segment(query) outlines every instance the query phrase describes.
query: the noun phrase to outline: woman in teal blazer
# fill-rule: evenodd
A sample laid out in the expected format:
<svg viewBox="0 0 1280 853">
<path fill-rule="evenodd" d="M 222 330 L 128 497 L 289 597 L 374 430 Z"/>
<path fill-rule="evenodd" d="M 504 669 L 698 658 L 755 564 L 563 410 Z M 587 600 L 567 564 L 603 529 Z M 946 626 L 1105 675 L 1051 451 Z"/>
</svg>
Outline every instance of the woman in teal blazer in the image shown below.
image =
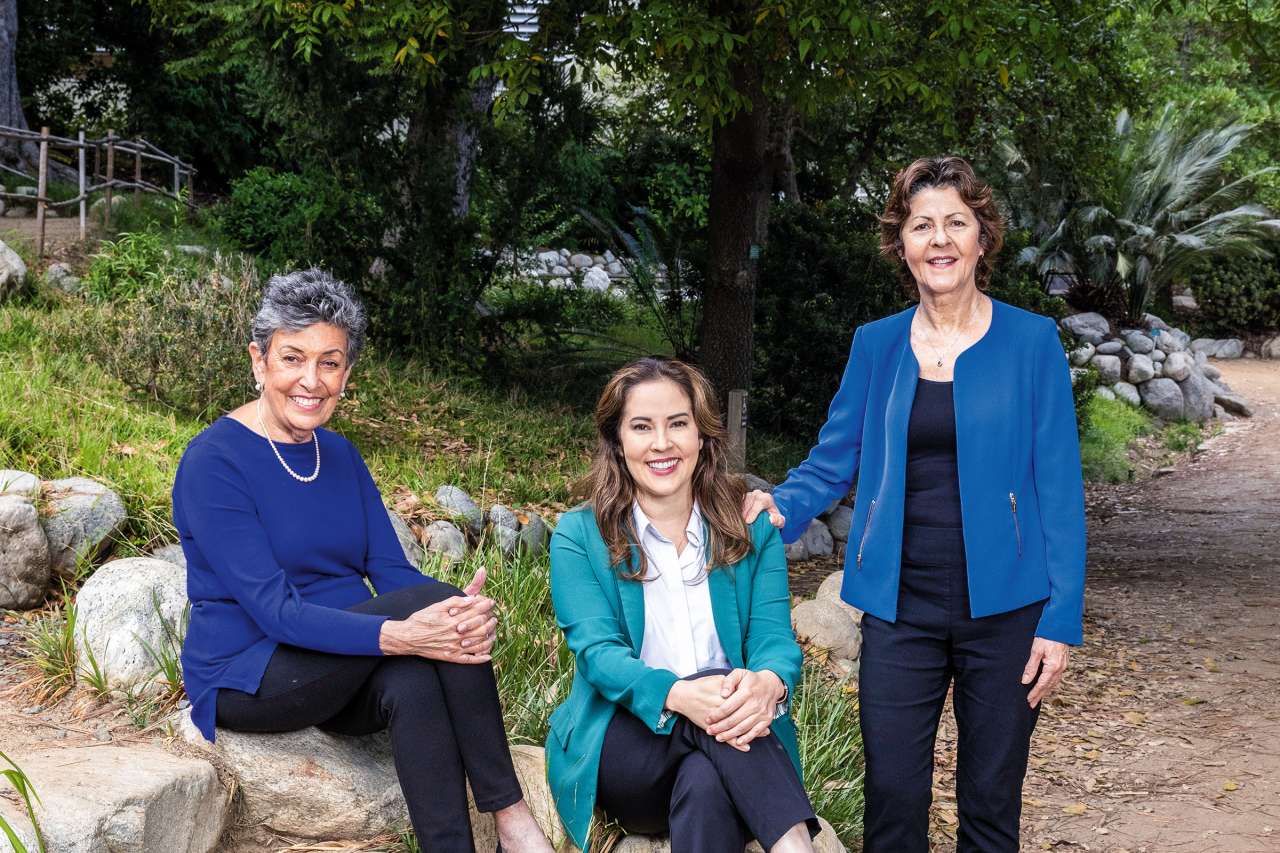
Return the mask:
<svg viewBox="0 0 1280 853">
<path fill-rule="evenodd" d="M 918 306 L 857 328 L 846 370 L 814 449 L 771 495 L 754 491 L 745 503 L 745 518 L 767 509 L 787 542 L 799 538 L 816 515 L 857 485 L 842 587 L 843 600 L 863 610 L 860 709 L 866 760 L 864 842 L 865 853 L 925 853 L 935 732 L 945 698 L 953 686 L 957 730 L 958 851 L 1017 851 L 1022 784 L 1039 703 L 1060 682 L 1071 645 L 1081 643 L 1085 569 L 1085 523 L 1082 475 L 1069 369 L 1054 321 L 996 301 L 982 293 L 1001 243 L 1002 224 L 990 190 L 959 157 L 919 159 L 897 175 L 882 219 L 881 251 L 900 265 Z"/>
<path fill-rule="evenodd" d="M 764 518 L 748 527 L 739 516 L 744 487 L 727 472 L 724 430 L 711 386 L 697 370 L 674 360 L 647 358 L 622 368 L 610 381 L 597 406 L 598 449 L 584 488 L 591 501 L 563 516 L 551 542 L 551 590 L 558 622 L 576 662 L 569 698 L 552 713 L 546 747 L 549 780 L 562 821 L 576 844 L 586 851 L 596 807 L 631 832 L 670 832 L 673 853 L 740 853 L 753 836 L 770 851 L 809 851 L 817 823 L 801 784 L 795 729 L 785 704 L 799 680 L 802 655 L 791 629 L 786 559 L 780 537 Z"/>
</svg>

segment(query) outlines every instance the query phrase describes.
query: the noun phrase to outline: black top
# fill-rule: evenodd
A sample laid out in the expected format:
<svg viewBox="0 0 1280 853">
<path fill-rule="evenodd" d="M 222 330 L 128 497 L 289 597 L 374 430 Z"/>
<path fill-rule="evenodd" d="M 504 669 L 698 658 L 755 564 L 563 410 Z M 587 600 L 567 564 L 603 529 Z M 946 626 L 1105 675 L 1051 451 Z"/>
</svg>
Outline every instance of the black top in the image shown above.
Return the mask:
<svg viewBox="0 0 1280 853">
<path fill-rule="evenodd" d="M 907 430 L 907 458 L 904 524 L 960 528 L 962 524 L 961 505 L 958 483 L 956 445 L 956 432 L 952 382 L 935 381 L 919 378 Z"/>
</svg>

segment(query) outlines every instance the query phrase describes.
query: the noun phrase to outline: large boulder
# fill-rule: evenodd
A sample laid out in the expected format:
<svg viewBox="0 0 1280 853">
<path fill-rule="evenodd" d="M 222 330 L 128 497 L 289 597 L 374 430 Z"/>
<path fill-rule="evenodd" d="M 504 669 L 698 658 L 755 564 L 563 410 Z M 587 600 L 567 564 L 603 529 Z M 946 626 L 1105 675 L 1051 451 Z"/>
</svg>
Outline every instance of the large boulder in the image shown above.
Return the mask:
<svg viewBox="0 0 1280 853">
<path fill-rule="evenodd" d="M 1217 405 L 1221 406 L 1224 411 L 1232 415 L 1247 417 L 1252 417 L 1254 413 L 1251 405 L 1243 396 L 1227 391 L 1217 390 L 1214 396 L 1214 400 Z"/>
<path fill-rule="evenodd" d="M 1280 358 L 1280 334 L 1267 340 L 1260 346 L 1259 355 L 1263 358 L 1273 359 Z"/>
<path fill-rule="evenodd" d="M 1214 398 L 1216 390 L 1212 382 L 1205 377 L 1199 370 L 1193 370 L 1187 378 L 1178 383 L 1184 399 L 1184 410 L 1183 417 L 1188 420 L 1199 423 L 1210 419 L 1213 415 Z"/>
<path fill-rule="evenodd" d="M 863 617 L 863 611 L 845 602 L 841 597 L 841 593 L 843 581 L 843 570 L 833 573 L 823 580 L 815 595 L 815 599 L 829 601 L 835 603 L 853 620 L 855 624 L 860 625 Z"/>
<path fill-rule="evenodd" d="M 848 542 L 853 516 L 853 509 L 847 505 L 841 504 L 834 509 L 827 517 L 827 525 L 833 539 L 838 542 Z"/>
<path fill-rule="evenodd" d="M 1109 323 L 1103 315 L 1093 312 L 1087 312 L 1066 317 L 1061 322 L 1061 326 L 1071 332 L 1074 336 L 1087 342 L 1096 345 L 1106 339 L 1110 331 Z"/>
<path fill-rule="evenodd" d="M 669 838 L 661 836 L 629 835 L 622 838 L 612 849 L 613 853 L 670 853 L 671 849 Z M 820 832 L 813 840 L 814 853 L 846 853 L 846 849 L 839 840 L 834 829 L 826 820 L 819 816 Z M 745 849 L 744 853 L 764 853 L 758 842 L 752 841 Z"/>
<path fill-rule="evenodd" d="M 1135 352 L 1128 362 L 1127 381 L 1135 386 L 1155 377 L 1155 365 L 1149 355 Z"/>
<path fill-rule="evenodd" d="M 1185 380 L 1195 366 L 1195 359 L 1190 353 L 1183 351 L 1178 351 L 1169 354 L 1163 365 L 1163 375 L 1175 381 Z"/>
<path fill-rule="evenodd" d="M 153 682 L 158 666 L 154 654 L 178 653 L 173 636 L 181 630 L 186 605 L 186 571 L 167 561 L 144 556 L 113 561 L 101 567 L 84 583 L 76 597 L 77 627 L 75 641 L 80 662 L 87 664 L 90 651 L 113 689 L 128 690 L 134 688 L 155 689 Z"/>
<path fill-rule="evenodd" d="M 30 499 L 34 499 L 39 496 L 41 489 L 40 481 L 34 474 L 14 469 L 0 469 L 0 495 L 14 495 Z"/>
<path fill-rule="evenodd" d="M 438 520 L 428 525 L 424 530 L 424 542 L 428 553 L 443 555 L 447 560 L 454 561 L 465 559 L 467 552 L 466 538 L 460 529 L 448 521 Z"/>
<path fill-rule="evenodd" d="M 1124 332 L 1123 339 L 1126 346 L 1135 354 L 1150 354 L 1156 347 L 1155 342 L 1144 332 L 1137 330 L 1129 330 Z"/>
<path fill-rule="evenodd" d="M 1242 357 L 1244 353 L 1244 343 L 1239 339 L 1226 339 L 1220 341 L 1215 353 L 1215 357 L 1222 359 L 1238 359 Z"/>
<path fill-rule="evenodd" d="M 400 546 L 407 561 L 416 568 L 420 568 L 425 557 L 425 551 L 407 522 L 392 510 L 388 510 L 388 515 Z"/>
<path fill-rule="evenodd" d="M 861 633 L 853 619 L 838 605 L 827 599 L 815 599 L 799 603 L 792 611 L 792 622 L 797 638 L 801 641 L 829 651 L 835 659 L 856 660 L 860 655 Z"/>
<path fill-rule="evenodd" d="M 24 285 L 27 273 L 26 265 L 18 254 L 6 244 L 0 240 L 0 301 L 3 301 L 19 291 Z"/>
<path fill-rule="evenodd" d="M 832 534 L 825 523 L 817 519 L 813 519 L 800 540 L 804 545 L 808 557 L 831 556 L 834 551 L 834 543 Z"/>
<path fill-rule="evenodd" d="M 126 509 L 119 495 L 101 484 L 87 478 L 74 477 L 50 482 L 47 496 L 50 515 L 42 520 L 50 546 L 52 566 L 55 572 L 67 578 L 74 577 L 78 562 L 94 558 L 123 527 L 127 519 Z"/>
<path fill-rule="evenodd" d="M 209 761 L 176 756 L 150 746 L 112 746 L 67 748 L 14 756 L 39 796 L 36 816 L 48 853 L 208 853 L 216 849 L 230 813 L 231 803 Z M 29 851 L 37 850 L 27 816 L 14 802 L 0 796 L 0 816 L 13 827 Z M 14 848 L 0 835 L 0 852 L 9 853 Z"/>
<path fill-rule="evenodd" d="M 48 544 L 35 507 L 26 498 L 15 495 L 0 495 L 0 610 L 25 610 L 37 607 L 43 600 L 51 578 Z"/>
<path fill-rule="evenodd" d="M 1184 400 L 1182 391 L 1178 383 L 1166 376 L 1149 380 L 1138 387 L 1142 404 L 1160 418 L 1171 421 L 1184 418 Z"/>
<path fill-rule="evenodd" d="M 189 712 L 181 712 L 178 729 L 188 743 L 209 755 L 235 779 L 243 804 L 242 823 L 264 827 L 269 832 L 308 839 L 363 840 L 407 826 L 407 810 L 397 778 L 387 733 L 358 737 L 335 735 L 313 728 L 278 734 L 250 734 L 217 729 L 215 745 L 207 742 L 191 722 Z M 546 777 L 543 749 L 518 744 L 511 747 L 512 759 L 526 799 L 538 823 L 557 847 L 564 839 L 564 832 L 557 818 Z M 471 819 L 477 850 L 491 850 L 497 845 L 492 815 L 477 813 L 472 804 Z"/>
<path fill-rule="evenodd" d="M 478 536 L 482 532 L 484 523 L 484 514 L 467 493 L 458 487 L 450 485 L 442 485 L 435 493 L 435 500 L 442 507 L 454 515 L 464 518 L 472 533 Z"/>
<path fill-rule="evenodd" d="M 1091 361 L 1092 365 L 1098 370 L 1100 384 L 1111 385 L 1122 379 L 1122 363 L 1120 357 L 1116 355 L 1095 355 Z"/>
</svg>

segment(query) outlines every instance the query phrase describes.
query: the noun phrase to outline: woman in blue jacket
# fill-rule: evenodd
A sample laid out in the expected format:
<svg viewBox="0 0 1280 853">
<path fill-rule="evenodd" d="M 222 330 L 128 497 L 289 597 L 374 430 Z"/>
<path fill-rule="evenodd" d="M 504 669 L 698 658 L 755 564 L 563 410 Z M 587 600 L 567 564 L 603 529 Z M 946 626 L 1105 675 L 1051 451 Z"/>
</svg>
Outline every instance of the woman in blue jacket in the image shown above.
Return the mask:
<svg viewBox="0 0 1280 853">
<path fill-rule="evenodd" d="M 800 675 L 801 653 L 791 630 L 786 560 L 780 538 L 765 518 L 748 527 L 739 515 L 745 488 L 727 471 L 726 435 L 711 386 L 699 371 L 675 360 L 645 358 L 620 369 L 606 386 L 596 407 L 597 449 L 584 487 L 590 502 L 564 515 L 551 542 L 551 589 L 556 616 L 577 664 L 569 698 L 552 713 L 546 748 L 549 780 L 561 819 L 576 844 L 587 851 L 595 808 L 630 832 L 670 835 L 672 853 L 740 853 L 753 836 L 771 853 L 809 853 L 817 822 L 800 780 L 795 728 L 787 711 L 787 700 Z"/>
<path fill-rule="evenodd" d="M 1068 663 L 1070 645 L 1081 643 L 1085 556 L 1083 486 L 1069 370 L 1054 321 L 996 301 L 983 293 L 1002 240 L 1002 223 L 990 190 L 960 157 L 919 159 L 897 175 L 882 219 L 881 251 L 901 264 L 918 306 L 856 329 L 847 367 L 814 449 L 773 493 L 752 492 L 743 504 L 748 521 L 765 509 L 787 542 L 798 538 L 816 515 L 858 483 L 842 589 L 842 599 L 864 611 L 859 700 L 866 759 L 864 849 L 869 853 L 925 853 L 935 734 L 948 688 L 953 685 L 957 734 L 958 851 L 1017 851 L 1022 784 L 1040 701 L 1057 686 Z"/>
<path fill-rule="evenodd" d="M 510 757 L 490 657 L 497 624 L 491 599 L 479 594 L 484 581 L 482 569 L 464 591 L 426 577 L 406 561 L 373 480 L 355 447 L 324 427 L 336 409 L 364 340 L 366 316 L 348 287 L 324 272 L 310 270 L 272 277 L 254 322 L 249 352 L 259 397 L 219 419 L 190 441 L 172 487 L 174 519 L 186 557 L 191 615 L 181 659 L 193 722 L 212 741 L 216 726 L 237 731 L 284 732 L 311 726 L 352 736 L 387 729 L 410 820 L 424 850 L 474 853 L 466 789 L 469 779 L 478 809 L 494 812 L 499 838 L 508 851 L 552 852 L 524 800 Z"/>
</svg>

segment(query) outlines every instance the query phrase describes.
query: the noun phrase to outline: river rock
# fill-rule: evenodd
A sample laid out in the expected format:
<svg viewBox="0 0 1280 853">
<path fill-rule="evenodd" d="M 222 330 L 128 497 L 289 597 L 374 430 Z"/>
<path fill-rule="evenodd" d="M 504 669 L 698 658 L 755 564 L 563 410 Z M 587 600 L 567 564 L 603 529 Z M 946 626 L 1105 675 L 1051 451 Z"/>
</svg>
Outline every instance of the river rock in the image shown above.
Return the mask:
<svg viewBox="0 0 1280 853">
<path fill-rule="evenodd" d="M 90 649 L 112 689 L 126 690 L 137 687 L 154 688 L 151 683 L 158 665 L 151 652 L 162 653 L 167 647 L 176 654 L 180 649 L 186 603 L 186 571 L 170 562 L 147 557 L 136 557 L 112 561 L 102 566 L 84 583 L 76 597 L 77 629 L 75 640 L 78 656 L 83 665 L 88 665 Z"/>
<path fill-rule="evenodd" d="M 1070 352 L 1069 357 L 1073 366 L 1083 366 L 1087 364 L 1096 352 L 1095 347 L 1091 344 L 1084 342 L 1078 347 Z"/>
<path fill-rule="evenodd" d="M 519 532 L 520 545 L 527 551 L 535 555 L 546 552 L 549 535 L 549 529 L 545 521 L 537 513 L 526 513 Z"/>
<path fill-rule="evenodd" d="M 1093 312 L 1085 312 L 1064 318 L 1061 322 L 1061 326 L 1069 331 L 1076 337 L 1095 345 L 1099 344 L 1109 335 L 1110 329 L 1108 321 L 1100 314 Z"/>
<path fill-rule="evenodd" d="M 448 560 L 453 561 L 465 559 L 467 552 L 466 538 L 460 529 L 450 522 L 442 520 L 438 520 L 429 524 L 424 530 L 423 536 L 426 552 L 443 555 Z"/>
<path fill-rule="evenodd" d="M 853 515 L 853 509 L 847 505 L 841 504 L 827 516 L 826 523 L 833 539 L 838 542 L 844 542 L 848 541 Z"/>
<path fill-rule="evenodd" d="M 1280 334 L 1265 341 L 1259 348 L 1259 355 L 1263 358 L 1273 359 L 1280 358 Z"/>
<path fill-rule="evenodd" d="M 1221 379 L 1221 371 L 1215 366 L 1211 364 L 1205 364 L 1200 367 L 1201 372 L 1208 378 L 1216 382 Z"/>
<path fill-rule="evenodd" d="M 407 522 L 395 512 L 387 509 L 389 519 L 407 561 L 416 568 L 420 568 L 425 557 L 425 550 L 420 543 Z"/>
<path fill-rule="evenodd" d="M 81 280 L 75 275 L 68 264 L 61 262 L 55 262 L 47 267 L 45 271 L 45 280 L 49 286 L 64 293 L 75 294 L 81 290 Z"/>
<path fill-rule="evenodd" d="M 1096 350 L 1096 354 L 1105 355 L 1118 355 L 1124 350 L 1125 346 L 1123 342 L 1118 340 L 1108 340 L 1097 345 Z"/>
<path fill-rule="evenodd" d="M 1212 418 L 1214 401 L 1216 390 L 1211 382 L 1199 371 L 1193 370 L 1187 378 L 1178 383 L 1184 398 L 1184 416 L 1187 420 L 1199 423 Z"/>
<path fill-rule="evenodd" d="M 608 273 L 603 269 L 594 267 L 586 270 L 583 274 L 581 286 L 585 289 L 602 293 L 608 291 L 611 285 L 611 279 Z"/>
<path fill-rule="evenodd" d="M 512 531 L 518 531 L 521 526 L 521 522 L 515 513 L 509 508 L 500 504 L 495 504 L 490 507 L 488 515 L 489 524 L 493 527 L 501 527 L 506 528 Z"/>
<path fill-rule="evenodd" d="M 1139 387 L 1141 401 L 1144 406 L 1162 419 L 1172 421 L 1184 418 L 1184 400 L 1182 391 L 1178 383 L 1168 377 L 1163 377 L 1150 380 Z"/>
<path fill-rule="evenodd" d="M 39 606 L 43 600 L 51 579 L 48 543 L 40 523 L 37 510 L 25 497 L 11 494 L 0 496 L 0 610 L 27 610 Z"/>
<path fill-rule="evenodd" d="M 576 269 L 584 270 L 592 267 L 594 262 L 593 258 L 589 255 L 581 253 L 577 253 L 570 256 L 568 260 L 570 266 Z"/>
<path fill-rule="evenodd" d="M 21 257 L 4 242 L 0 241 L 0 303 L 17 292 L 24 286 L 27 273 L 27 268 Z"/>
<path fill-rule="evenodd" d="M 1126 382 L 1117 382 L 1110 387 L 1116 398 L 1124 401 L 1134 406 L 1140 406 L 1142 402 L 1138 387 Z"/>
<path fill-rule="evenodd" d="M 1163 364 L 1163 375 L 1175 381 L 1181 381 L 1187 378 L 1195 364 L 1195 358 L 1186 351 L 1171 352 Z"/>
<path fill-rule="evenodd" d="M 1189 294 L 1180 294 L 1172 296 L 1172 306 L 1176 312 L 1193 313 L 1199 311 L 1199 306 L 1193 295 Z"/>
<path fill-rule="evenodd" d="M 111 746 L 101 747 L 72 747 L 14 756 L 39 796 L 36 815 L 48 853 L 208 853 L 216 849 L 230 813 L 231 801 L 219 782 L 216 770 L 207 760 L 175 756 L 150 746 Z M 37 849 L 24 811 L 6 798 L 0 798 L 0 816 L 13 826 L 30 852 Z M 13 849 L 0 835 L 0 851 L 7 853 Z"/>
<path fill-rule="evenodd" d="M 826 524 L 820 520 L 813 518 L 800 540 L 804 545 L 808 557 L 821 557 L 833 555 L 834 550 L 834 542 L 832 534 Z"/>
<path fill-rule="evenodd" d="M 1100 384 L 1109 385 L 1121 380 L 1122 363 L 1119 357 L 1114 355 L 1095 355 L 1091 363 L 1098 371 Z"/>
<path fill-rule="evenodd" d="M 855 624 L 860 625 L 864 614 L 861 610 L 849 604 L 842 599 L 841 594 L 843 579 L 843 570 L 831 573 L 819 586 L 814 599 L 828 601 L 837 605 Z"/>
<path fill-rule="evenodd" d="M 1156 348 L 1155 342 L 1146 334 L 1137 330 L 1129 330 L 1124 332 L 1123 339 L 1127 347 L 1135 354 L 1148 354 Z"/>
<path fill-rule="evenodd" d="M 1132 384 L 1137 385 L 1150 379 L 1155 376 L 1154 363 L 1147 354 L 1135 353 L 1128 362 L 1127 379 Z"/>
<path fill-rule="evenodd" d="M 448 485 L 443 485 L 434 493 L 435 501 L 443 508 L 455 515 L 465 518 L 468 526 L 476 536 L 483 530 L 484 514 L 466 492 L 456 486 Z"/>
<path fill-rule="evenodd" d="M 1116 395 L 1112 389 L 1106 386 L 1100 386 L 1095 389 L 1094 395 L 1102 399 L 1115 401 Z"/>
<path fill-rule="evenodd" d="M 41 489 L 40 481 L 36 476 L 30 473 L 13 469 L 0 469 L 0 495 L 12 495 L 34 499 L 39 496 Z"/>
<path fill-rule="evenodd" d="M 1148 312 L 1142 315 L 1142 321 L 1143 327 L 1149 331 L 1170 331 L 1172 327 L 1159 317 Z"/>
<path fill-rule="evenodd" d="M 490 534 L 494 542 L 504 556 L 509 557 L 515 554 L 519 547 L 519 531 L 503 526 L 495 525 L 490 528 Z"/>
<path fill-rule="evenodd" d="M 185 569 L 187 568 L 187 562 L 184 550 L 180 544 L 170 544 L 155 548 L 148 554 L 151 558 L 164 560 Z"/>
<path fill-rule="evenodd" d="M 1150 354 L 1152 361 L 1158 364 L 1166 360 L 1167 354 L 1164 350 L 1158 349 L 1154 349 Z"/>
<path fill-rule="evenodd" d="M 1240 359 L 1244 354 L 1244 343 L 1239 339 L 1227 339 L 1220 341 L 1213 357 L 1224 359 Z"/>
<path fill-rule="evenodd" d="M 51 514 L 42 521 L 49 542 L 52 566 L 55 572 L 67 578 L 74 577 L 78 562 L 94 558 L 123 527 L 127 519 L 125 507 L 119 495 L 101 484 L 87 478 L 73 477 L 49 482 L 48 501 Z"/>
<path fill-rule="evenodd" d="M 808 643 L 816 647 L 829 650 L 834 658 L 851 661 L 858 659 L 860 653 L 861 635 L 857 625 L 841 607 L 829 600 L 817 598 L 799 603 L 792 611 L 792 624 L 798 639 L 803 643 Z"/>
<path fill-rule="evenodd" d="M 1177 328 L 1173 328 L 1162 333 L 1159 340 L 1160 348 L 1167 353 L 1171 353 L 1177 351 L 1184 351 L 1189 348 L 1191 341 L 1191 337 L 1185 332 Z"/>
</svg>

